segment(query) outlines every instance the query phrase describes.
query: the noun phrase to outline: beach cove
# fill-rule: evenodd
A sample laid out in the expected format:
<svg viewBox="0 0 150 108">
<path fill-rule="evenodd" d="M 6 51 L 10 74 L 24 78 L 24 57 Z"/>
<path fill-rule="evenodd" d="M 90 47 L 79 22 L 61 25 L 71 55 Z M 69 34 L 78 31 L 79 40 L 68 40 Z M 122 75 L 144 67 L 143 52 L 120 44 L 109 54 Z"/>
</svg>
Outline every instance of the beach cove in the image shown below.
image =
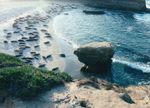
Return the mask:
<svg viewBox="0 0 150 108">
<path fill-rule="evenodd" d="M 27 107 L 31 108 L 35 107 L 52 108 L 58 107 L 59 108 L 63 108 L 84 107 L 80 104 L 86 104 L 85 108 L 86 107 L 97 108 L 105 101 L 109 102 L 100 107 L 138 107 L 140 108 L 144 106 L 148 108 L 149 104 L 149 91 L 148 93 L 149 86 L 141 86 L 137 87 L 135 86 L 127 88 L 123 88 L 118 85 L 113 85 L 108 82 L 101 86 L 101 80 L 95 81 L 96 78 L 100 78 L 105 80 L 110 81 L 110 78 L 114 79 L 113 83 L 118 83 L 124 86 L 134 85 L 149 84 L 149 68 L 148 59 L 149 55 L 145 54 L 149 52 L 149 47 L 146 46 L 146 51 L 143 59 L 139 58 L 139 60 L 144 61 L 140 64 L 133 62 L 125 61 L 128 60 L 132 60 L 131 56 L 135 54 L 134 51 L 125 58 L 113 58 L 113 68 L 119 71 L 118 73 L 111 72 L 112 75 L 108 74 L 104 75 L 95 73 L 88 73 L 80 72 L 80 69 L 83 64 L 79 62 L 77 58 L 73 53 L 75 49 L 87 43 L 94 41 L 111 41 L 110 37 L 100 40 L 94 37 L 92 41 L 87 38 L 92 34 L 88 32 L 86 37 L 79 38 L 78 30 L 73 31 L 73 29 L 76 29 L 75 22 L 79 22 L 79 20 L 72 19 L 73 17 L 78 19 L 80 17 L 76 14 L 83 15 L 82 10 L 86 8 L 92 10 L 96 8 L 85 7 L 82 4 L 69 2 L 49 2 L 41 4 L 43 3 L 36 3 L 42 7 L 38 6 L 32 10 L 32 4 L 27 4 L 30 5 L 19 11 L 21 15 L 17 15 L 13 18 L 9 18 L 1 17 L 0 31 L 1 33 L 1 44 L 0 42 L 1 49 L 1 53 L 19 56 L 20 60 L 23 57 L 29 57 L 22 60 L 26 62 L 30 57 L 35 58 L 27 62 L 36 67 L 40 67 L 44 69 L 51 70 L 58 72 L 66 72 L 74 78 L 78 78 L 70 83 L 65 83 L 65 86 L 59 86 L 44 94 L 39 97 L 31 102 L 21 100 L 17 98 L 11 97 L 6 98 L 6 100 L 3 105 L 3 107 L 16 107 L 21 108 Z M 25 20 L 21 17 L 25 17 L 32 21 L 32 19 L 37 17 L 41 18 L 40 22 L 34 25 L 33 23 L 27 25 L 19 21 L 19 28 L 14 28 L 9 25 L 13 25 L 14 21 Z M 97 104 L 96 100 L 100 97 L 104 99 L 105 93 L 108 95 L 112 95 L 112 97 L 108 96 L 106 100 L 101 100 L 101 103 Z M 139 14 L 133 13 L 126 14 L 125 12 L 125 16 L 133 17 L 140 19 Z M 22 51 L 22 55 L 18 54 L 21 53 L 17 50 L 23 46 L 27 47 Z M 106 13 L 106 15 L 116 13 L 116 11 L 110 12 L 110 13 L 106 10 L 102 10 L 109 13 Z M 93 76 L 97 77 L 93 79 L 78 80 L 80 79 L 90 78 Z M 31 39 L 29 42 L 25 42 L 27 44 L 23 45 L 25 39 Z M 121 16 L 127 20 L 122 14 L 118 10 L 116 15 L 121 14 Z M 83 32 L 84 36 L 85 27 L 83 30 L 81 25 L 78 25 Z M 127 32 L 132 31 L 133 27 L 129 27 Z M 145 35 L 148 36 L 150 30 L 148 29 Z M 30 7 L 32 11 L 24 12 Z M 144 67 L 142 63 L 146 63 L 148 67 Z M 86 40 L 82 43 L 77 40 Z M 121 74 L 120 75 L 120 69 L 124 69 Z M 133 74 L 123 72 L 129 72 L 133 71 Z M 100 95 L 92 95 L 92 92 Z M 121 56 L 125 56 L 120 53 L 116 52 Z M 90 18 L 95 16 L 89 15 L 89 19 Z M 65 37 L 69 34 L 69 35 L 73 37 Z M 120 93 L 115 89 L 121 90 Z M 136 73 L 138 76 L 133 77 Z M 137 91 L 133 92 L 136 87 Z M 70 25 L 66 25 L 68 21 Z M 74 17 L 73 15 L 74 14 L 78 17 Z M 121 47 L 117 47 L 116 51 L 117 50 Z M 121 103 L 120 106 L 116 103 Z M 71 33 L 67 31 L 72 31 L 72 35 Z M 115 98 L 111 100 L 109 99 L 115 97 Z M 117 43 L 117 46 L 121 44 Z M 127 54 L 126 50 L 124 54 Z M 144 70 L 147 73 L 143 73 Z M 89 94 L 87 98 L 86 94 Z M 127 101 L 124 98 L 124 94 Z M 36 36 L 35 38 L 30 38 Z M 36 41 L 31 41 L 34 39 Z M 117 77 L 112 76 L 116 75 Z M 7 16 L 7 14 L 3 14 Z M 99 85 L 98 87 L 95 85 Z M 149 39 L 148 37 L 145 38 Z M 89 28 L 86 29 L 89 30 Z"/>
</svg>

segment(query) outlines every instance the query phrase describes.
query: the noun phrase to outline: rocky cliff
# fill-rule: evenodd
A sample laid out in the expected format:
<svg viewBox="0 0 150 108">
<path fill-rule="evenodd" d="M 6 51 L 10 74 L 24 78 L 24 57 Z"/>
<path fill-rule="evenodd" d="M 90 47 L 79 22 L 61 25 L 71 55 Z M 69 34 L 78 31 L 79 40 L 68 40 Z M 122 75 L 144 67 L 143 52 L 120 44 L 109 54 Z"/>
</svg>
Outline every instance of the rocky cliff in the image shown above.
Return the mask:
<svg viewBox="0 0 150 108">
<path fill-rule="evenodd" d="M 82 0 L 82 2 L 86 5 L 88 5 L 102 8 L 106 8 L 119 9 L 123 10 L 136 11 L 145 11 L 146 9 L 146 1 L 144 0 Z"/>
</svg>

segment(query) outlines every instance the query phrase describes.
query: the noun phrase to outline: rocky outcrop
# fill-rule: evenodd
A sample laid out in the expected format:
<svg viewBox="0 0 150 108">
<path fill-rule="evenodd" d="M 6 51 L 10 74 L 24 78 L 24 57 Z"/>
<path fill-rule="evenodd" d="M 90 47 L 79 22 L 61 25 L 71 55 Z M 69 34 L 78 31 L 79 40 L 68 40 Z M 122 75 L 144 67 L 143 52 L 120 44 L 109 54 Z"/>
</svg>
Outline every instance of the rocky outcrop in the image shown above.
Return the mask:
<svg viewBox="0 0 150 108">
<path fill-rule="evenodd" d="M 80 62 L 84 63 L 86 65 L 80 70 L 83 71 L 102 70 L 107 70 L 111 65 L 112 60 L 111 59 L 114 53 L 114 47 L 111 43 L 107 42 L 93 42 L 95 43 L 90 43 L 83 46 L 75 50 L 74 53 L 78 58 Z"/>
<path fill-rule="evenodd" d="M 102 8 L 106 8 L 119 9 L 123 10 L 136 11 L 145 11 L 146 9 L 146 1 L 144 0 L 93 0 L 95 1 L 91 0 L 82 0 L 80 1 L 86 5 L 98 7 Z"/>
</svg>

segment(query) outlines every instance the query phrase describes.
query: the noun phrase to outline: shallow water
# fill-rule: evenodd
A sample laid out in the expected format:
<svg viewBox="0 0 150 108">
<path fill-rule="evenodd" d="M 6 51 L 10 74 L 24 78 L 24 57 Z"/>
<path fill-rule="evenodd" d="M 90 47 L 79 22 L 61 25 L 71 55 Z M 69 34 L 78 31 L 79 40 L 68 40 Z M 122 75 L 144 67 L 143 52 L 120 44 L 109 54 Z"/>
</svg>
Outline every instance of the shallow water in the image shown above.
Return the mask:
<svg viewBox="0 0 150 108">
<path fill-rule="evenodd" d="M 68 15 L 66 15 L 62 14 L 54 18 L 54 30 L 56 35 L 61 39 L 72 46 L 75 49 L 85 44 L 93 42 L 101 42 L 106 41 L 111 42 L 114 46 L 115 44 L 115 53 L 113 57 L 113 61 L 111 71 L 111 76 L 112 80 L 123 85 L 128 85 L 133 84 L 137 85 L 142 83 L 147 84 L 149 83 L 150 65 L 150 14 L 146 13 L 140 13 L 142 14 L 127 11 L 111 10 L 103 9 L 99 9 L 83 6 L 79 9 L 76 9 L 71 11 L 67 11 Z M 82 11 L 86 9 L 89 10 L 100 10 L 105 11 L 105 15 L 88 15 L 82 12 Z M 148 1 L 147 7 L 149 7 L 150 5 Z M 100 77 L 103 75 L 95 75 Z"/>
</svg>

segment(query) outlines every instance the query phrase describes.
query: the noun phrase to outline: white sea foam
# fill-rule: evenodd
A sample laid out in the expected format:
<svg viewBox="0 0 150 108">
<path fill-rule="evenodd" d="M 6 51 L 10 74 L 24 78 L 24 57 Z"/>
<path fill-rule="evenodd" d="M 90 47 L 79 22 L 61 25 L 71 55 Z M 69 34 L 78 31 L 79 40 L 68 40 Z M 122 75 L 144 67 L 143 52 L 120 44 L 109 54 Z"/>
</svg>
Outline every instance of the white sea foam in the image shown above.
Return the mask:
<svg viewBox="0 0 150 108">
<path fill-rule="evenodd" d="M 150 8 L 150 0 L 146 0 L 146 7 L 149 8 Z"/>
<path fill-rule="evenodd" d="M 113 62 L 116 63 L 120 63 L 128 66 L 134 68 L 138 70 L 141 70 L 145 73 L 150 73 L 150 67 L 149 63 L 145 64 L 136 62 L 134 63 L 127 61 L 120 60 L 113 58 Z"/>
<path fill-rule="evenodd" d="M 150 84 L 150 81 L 142 81 L 137 84 L 139 85 L 143 85 L 141 84 L 148 85 Z"/>
<path fill-rule="evenodd" d="M 134 18 L 140 21 L 143 21 L 150 22 L 150 14 L 148 13 L 140 14 L 136 13 L 135 15 L 134 13 Z M 150 8 L 150 0 L 146 0 L 146 7 L 149 8 Z"/>
<path fill-rule="evenodd" d="M 72 46 L 74 49 L 75 47 L 75 49 L 80 47 L 80 46 L 76 44 L 71 41 L 70 41 L 64 37 L 63 38 L 62 34 L 57 31 L 56 30 L 55 28 L 54 31 L 54 35 L 58 36 L 55 38 L 58 38 L 64 41 L 68 44 Z"/>
<path fill-rule="evenodd" d="M 149 13 L 139 14 L 135 13 L 137 14 L 134 14 L 134 18 L 140 21 L 143 21 L 150 22 L 150 14 Z"/>
<path fill-rule="evenodd" d="M 65 23 L 61 24 L 57 22 L 63 22 L 64 18 L 59 16 L 56 16 L 53 21 L 55 21 L 53 23 L 54 35 L 58 36 L 55 38 L 58 38 L 64 41 L 68 44 L 72 46 L 74 49 L 75 47 L 75 49 L 80 47 L 80 46 L 76 44 L 72 41 L 63 36 L 64 34 L 63 33 L 67 32 L 62 30 L 60 31 L 59 32 L 60 28 L 59 27 L 63 25 L 65 25 L 63 24 Z"/>
</svg>

